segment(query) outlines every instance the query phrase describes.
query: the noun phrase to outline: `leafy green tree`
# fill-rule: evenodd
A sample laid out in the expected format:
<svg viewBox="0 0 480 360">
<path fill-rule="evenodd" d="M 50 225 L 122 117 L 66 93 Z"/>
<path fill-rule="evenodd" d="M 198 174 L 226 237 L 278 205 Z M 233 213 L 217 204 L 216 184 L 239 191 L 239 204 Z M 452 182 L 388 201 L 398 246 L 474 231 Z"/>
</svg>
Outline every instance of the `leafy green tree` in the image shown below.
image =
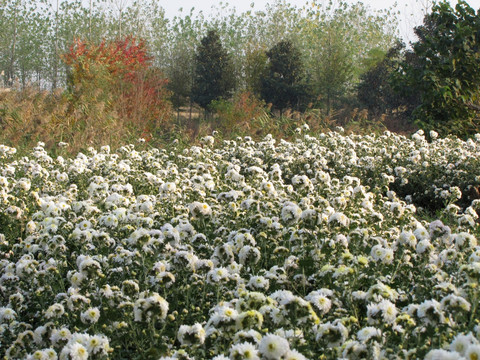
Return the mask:
<svg viewBox="0 0 480 360">
<path fill-rule="evenodd" d="M 360 76 L 360 82 L 357 88 L 357 98 L 362 107 L 366 108 L 372 114 L 378 116 L 382 114 L 392 113 L 395 109 L 396 114 L 400 114 L 407 119 L 412 112 L 420 103 L 420 99 L 417 92 L 410 88 L 395 89 L 392 84 L 392 78 L 397 73 L 399 61 L 409 61 L 410 65 L 414 65 L 416 60 L 411 51 L 405 51 L 405 43 L 398 41 L 387 53 L 381 61 L 371 61 L 375 64 L 365 73 Z M 374 54 L 375 58 L 378 55 Z"/>
<path fill-rule="evenodd" d="M 271 103 L 274 109 L 282 110 L 288 108 L 300 108 L 307 95 L 307 88 L 304 82 L 304 70 L 300 52 L 290 40 L 283 40 L 278 43 L 267 52 L 267 55 L 269 60 L 267 70 L 263 79 L 261 93 L 262 97 L 267 103 Z"/>
<path fill-rule="evenodd" d="M 464 1 L 459 1 L 454 10 L 446 0 L 433 6 L 432 12 L 424 18 L 424 24 L 414 29 L 419 41 L 414 43 L 411 57 L 415 57 L 414 61 L 403 60 L 394 82 L 397 89 L 409 89 L 419 94 L 421 102 L 412 114 L 418 125 L 426 130 L 437 130 L 441 135 L 452 134 L 464 136 L 480 131 L 480 74 L 478 70 L 480 66 L 480 10 L 476 12 Z"/>
<path fill-rule="evenodd" d="M 58 10 L 55 10 L 55 19 L 54 48 L 55 54 L 54 61 L 58 61 L 59 55 L 65 53 L 69 50 L 69 46 L 77 39 L 87 39 L 91 36 L 93 38 L 92 42 L 99 43 L 103 38 L 101 30 L 97 33 L 92 34 L 92 23 L 88 18 L 93 15 L 89 8 L 84 7 L 80 0 L 64 1 L 60 2 Z M 62 84 L 65 80 L 67 73 L 67 67 L 63 64 L 62 69 L 60 64 L 55 63 L 55 71 L 59 72 L 52 74 L 56 83 Z M 60 81 L 56 77 L 60 78 L 64 81 Z"/>
<path fill-rule="evenodd" d="M 166 19 L 164 10 L 156 0 L 9 0 L 0 2 L 0 72 L 4 72 L 3 80 L 18 79 L 24 84 L 35 81 L 49 88 L 65 87 L 68 70 L 59 59 L 60 54 L 67 52 L 69 45 L 77 39 L 99 44 L 102 40 L 115 41 L 123 34 L 145 39 L 149 46 L 154 65 L 178 83 L 185 82 L 189 76 L 189 85 L 194 83 L 195 67 L 191 65 L 195 57 L 198 40 L 207 33 L 207 29 L 215 29 L 233 65 L 228 72 L 235 81 L 236 90 L 259 93 L 261 77 L 265 69 L 267 57 L 265 52 L 287 36 L 293 42 L 300 52 L 307 76 L 317 87 L 320 93 L 320 80 L 334 70 L 326 62 L 320 70 L 318 65 L 326 53 L 326 34 L 330 34 L 333 51 L 341 50 L 353 70 L 337 93 L 342 93 L 358 80 L 358 70 L 362 65 L 361 58 L 373 47 L 382 47 L 391 34 L 386 24 L 392 24 L 377 16 L 369 17 L 362 7 L 348 6 L 340 1 L 322 7 L 314 1 L 307 7 L 299 8 L 283 0 L 276 0 L 261 10 L 256 10 L 253 2 L 249 11 L 238 13 L 226 3 L 220 3 L 216 13 L 207 17 L 201 12 L 191 10 L 171 19 Z M 188 59 L 179 64 L 179 49 L 184 54 L 188 54 Z M 337 19 L 335 25 L 327 26 L 332 18 Z"/>
<path fill-rule="evenodd" d="M 329 3 L 313 1 L 302 20 L 302 26 L 300 34 L 307 74 L 311 79 L 315 93 L 320 97 L 323 104 L 328 112 L 339 105 L 341 100 L 354 96 L 360 75 L 366 72 L 375 62 L 380 60 L 387 51 L 394 43 L 396 36 L 396 26 L 397 21 L 394 13 L 388 10 L 384 11 L 373 12 L 361 2 L 354 4 L 348 4 L 343 1 Z M 365 61 L 368 57 L 369 61 Z"/>
<path fill-rule="evenodd" d="M 330 114 L 333 101 L 343 94 L 346 94 L 349 79 L 351 79 L 353 74 L 353 62 L 348 50 L 343 43 L 342 38 L 334 29 L 328 29 L 326 35 L 322 39 L 322 46 L 318 56 L 314 71 L 316 82 L 316 90 L 322 97 L 326 106 L 327 114 Z"/>
<path fill-rule="evenodd" d="M 262 88 L 262 80 L 265 76 L 267 70 L 268 58 L 266 52 L 263 48 L 256 47 L 254 48 L 249 48 L 246 53 L 245 64 L 244 68 L 246 88 L 247 90 L 252 92 L 255 96 L 260 97 Z"/>
<path fill-rule="evenodd" d="M 198 47 L 196 52 L 195 79 L 192 90 L 192 100 L 206 110 L 212 101 L 222 98 L 226 98 L 231 95 L 235 85 L 235 80 L 233 76 L 233 67 L 230 56 L 223 47 L 218 34 L 216 30 L 210 30 L 204 38 L 202 38 L 201 43 Z"/>
<path fill-rule="evenodd" d="M 173 106 L 178 112 L 181 107 L 186 105 L 191 94 L 192 84 L 192 75 L 194 59 L 187 47 L 177 47 L 172 53 L 172 63 L 167 68 L 168 83 L 167 88 L 172 92 L 171 101 Z"/>
<path fill-rule="evenodd" d="M 42 44 L 42 40 L 45 36 L 47 31 L 44 22 L 39 11 L 45 7 L 45 1 L 21 0 L 0 2 L 0 71 L 4 71 L 6 84 L 11 86 L 15 80 L 19 80 L 23 86 L 28 82 L 34 80 L 34 74 L 40 72 L 44 58 Z"/>
</svg>

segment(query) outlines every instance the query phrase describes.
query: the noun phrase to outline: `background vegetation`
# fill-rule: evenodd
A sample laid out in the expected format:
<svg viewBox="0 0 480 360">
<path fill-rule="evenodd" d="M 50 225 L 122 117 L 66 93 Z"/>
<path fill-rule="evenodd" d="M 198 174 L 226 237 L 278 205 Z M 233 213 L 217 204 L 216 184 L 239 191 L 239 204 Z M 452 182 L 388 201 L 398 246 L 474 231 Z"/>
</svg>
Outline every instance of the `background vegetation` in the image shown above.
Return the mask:
<svg viewBox="0 0 480 360">
<path fill-rule="evenodd" d="M 132 2 L 91 0 L 87 3 L 81 1 L 13 0 L 0 3 L 0 80 L 5 88 L 0 94 L 0 125 L 2 142 L 20 147 L 41 139 L 50 147 L 59 141 L 69 142 L 73 151 L 92 145 L 110 144 L 114 146 L 142 137 L 149 141 L 192 140 L 215 129 L 225 136 L 242 135 L 262 136 L 270 132 L 287 138 L 301 124 L 307 122 L 313 130 L 323 130 L 338 124 L 352 130 L 372 131 L 386 128 L 405 133 L 418 127 L 466 137 L 478 131 L 478 82 L 480 16 L 462 0 L 454 10 L 446 1 L 435 5 L 416 31 L 418 41 L 409 48 L 399 41 L 397 14 L 394 10 L 373 11 L 361 2 L 356 3 L 309 1 L 301 9 L 284 1 L 275 1 L 263 11 L 252 10 L 242 13 L 222 2 L 211 17 L 192 12 L 169 19 L 155 0 L 145 0 Z"/>
</svg>

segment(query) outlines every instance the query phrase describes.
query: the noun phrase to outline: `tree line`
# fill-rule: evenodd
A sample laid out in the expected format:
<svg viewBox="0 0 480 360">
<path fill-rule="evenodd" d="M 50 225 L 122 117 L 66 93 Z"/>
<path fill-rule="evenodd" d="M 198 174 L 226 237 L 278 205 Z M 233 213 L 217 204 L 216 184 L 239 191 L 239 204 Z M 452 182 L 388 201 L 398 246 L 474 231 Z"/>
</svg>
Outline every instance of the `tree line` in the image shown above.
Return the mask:
<svg viewBox="0 0 480 360">
<path fill-rule="evenodd" d="M 210 31 L 215 30 L 225 51 L 230 57 L 230 70 L 236 92 L 248 89 L 258 92 L 262 73 L 265 69 L 266 53 L 282 40 L 288 40 L 295 45 L 304 68 L 304 78 L 315 94 L 329 104 L 352 92 L 362 73 L 391 47 L 398 35 L 396 31 L 396 14 L 392 11 L 373 11 L 361 2 L 351 5 L 341 1 L 330 2 L 316 1 L 307 2 L 300 8 L 283 1 L 277 1 L 267 6 L 265 10 L 256 10 L 253 4 L 249 11 L 238 13 L 231 5 L 221 3 L 209 17 L 193 9 L 172 19 L 167 19 L 163 8 L 154 0 L 140 0 L 130 3 L 120 0 L 91 0 L 87 2 L 79 0 L 12 0 L 0 3 L 0 68 L 5 86 L 10 86 L 16 81 L 23 86 L 33 82 L 44 88 L 66 87 L 69 67 L 61 60 L 61 55 L 66 53 L 77 38 L 98 44 L 102 41 L 114 41 L 129 36 L 144 40 L 147 44 L 155 66 L 161 70 L 169 81 L 169 89 L 173 92 L 172 101 L 177 107 L 185 104 L 195 84 L 196 52 L 201 40 Z"/>
<path fill-rule="evenodd" d="M 0 3 L 0 69 L 5 87 L 16 83 L 23 87 L 33 83 L 42 88 L 69 88 L 72 75 L 72 62 L 65 61 L 75 43 L 90 47 L 91 58 L 99 59 L 103 45 L 116 43 L 117 50 L 122 48 L 124 59 L 119 64 L 130 56 L 125 46 L 139 39 L 148 49 L 148 63 L 156 70 L 151 82 L 162 74 L 169 92 L 168 98 L 175 109 L 195 103 L 209 112 L 238 94 L 247 93 L 269 104 L 280 113 L 286 108 L 302 110 L 308 107 L 320 108 L 327 114 L 344 107 L 363 107 L 376 116 L 383 114 L 401 114 L 425 128 L 460 135 L 470 134 L 478 130 L 480 76 L 477 70 L 479 65 L 480 15 L 463 0 L 454 8 L 446 1 L 435 4 L 425 17 L 423 24 L 415 29 L 418 40 L 408 48 L 399 39 L 397 13 L 393 10 L 374 11 L 361 2 L 352 5 L 342 1 L 307 1 L 303 7 L 296 7 L 283 0 L 278 0 L 261 11 L 256 10 L 253 2 L 249 11 L 237 13 L 234 7 L 221 3 L 209 17 L 193 10 L 168 20 L 164 11 L 155 0 L 139 0 L 129 3 L 122 0 L 72 0 L 13 0 Z M 153 94 L 159 91 L 151 83 L 146 89 Z"/>
</svg>

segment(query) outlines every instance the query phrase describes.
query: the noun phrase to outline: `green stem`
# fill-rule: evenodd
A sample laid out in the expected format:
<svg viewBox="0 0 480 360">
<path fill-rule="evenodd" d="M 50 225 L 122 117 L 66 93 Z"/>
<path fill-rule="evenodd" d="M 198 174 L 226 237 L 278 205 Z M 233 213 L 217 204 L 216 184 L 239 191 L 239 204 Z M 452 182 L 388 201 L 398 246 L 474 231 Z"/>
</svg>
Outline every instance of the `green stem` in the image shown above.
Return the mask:
<svg viewBox="0 0 480 360">
<path fill-rule="evenodd" d="M 473 298 L 472 308 L 471 311 L 469 323 L 469 327 L 470 329 L 473 325 L 474 320 L 478 317 L 476 317 L 476 312 L 479 300 L 478 297 L 478 290 L 479 289 L 475 288 Z"/>
</svg>

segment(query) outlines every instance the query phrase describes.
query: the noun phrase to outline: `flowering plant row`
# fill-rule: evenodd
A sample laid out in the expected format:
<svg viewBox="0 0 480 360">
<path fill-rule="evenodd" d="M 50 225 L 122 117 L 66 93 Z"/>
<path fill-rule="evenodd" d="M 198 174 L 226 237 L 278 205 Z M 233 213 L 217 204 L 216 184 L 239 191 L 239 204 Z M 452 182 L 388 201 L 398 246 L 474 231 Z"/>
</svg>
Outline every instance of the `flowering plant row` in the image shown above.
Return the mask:
<svg viewBox="0 0 480 360">
<path fill-rule="evenodd" d="M 215 145 L 214 137 L 205 137 L 202 145 L 180 150 L 149 149 L 140 151 L 130 144 L 113 153 L 108 146 L 72 158 L 50 157 L 40 142 L 29 156 L 17 156 L 14 148 L 0 145 L 0 358 L 37 359 L 362 359 L 477 359 L 480 355 L 479 297 L 480 247 L 477 243 L 479 200 L 467 193 L 478 186 L 480 140 L 436 139 L 428 143 L 420 131 L 410 139 L 389 133 L 378 136 L 344 135 L 340 130 L 315 137 L 299 135 L 295 142 L 276 141 L 270 135 L 258 143 L 247 137 Z"/>
</svg>

